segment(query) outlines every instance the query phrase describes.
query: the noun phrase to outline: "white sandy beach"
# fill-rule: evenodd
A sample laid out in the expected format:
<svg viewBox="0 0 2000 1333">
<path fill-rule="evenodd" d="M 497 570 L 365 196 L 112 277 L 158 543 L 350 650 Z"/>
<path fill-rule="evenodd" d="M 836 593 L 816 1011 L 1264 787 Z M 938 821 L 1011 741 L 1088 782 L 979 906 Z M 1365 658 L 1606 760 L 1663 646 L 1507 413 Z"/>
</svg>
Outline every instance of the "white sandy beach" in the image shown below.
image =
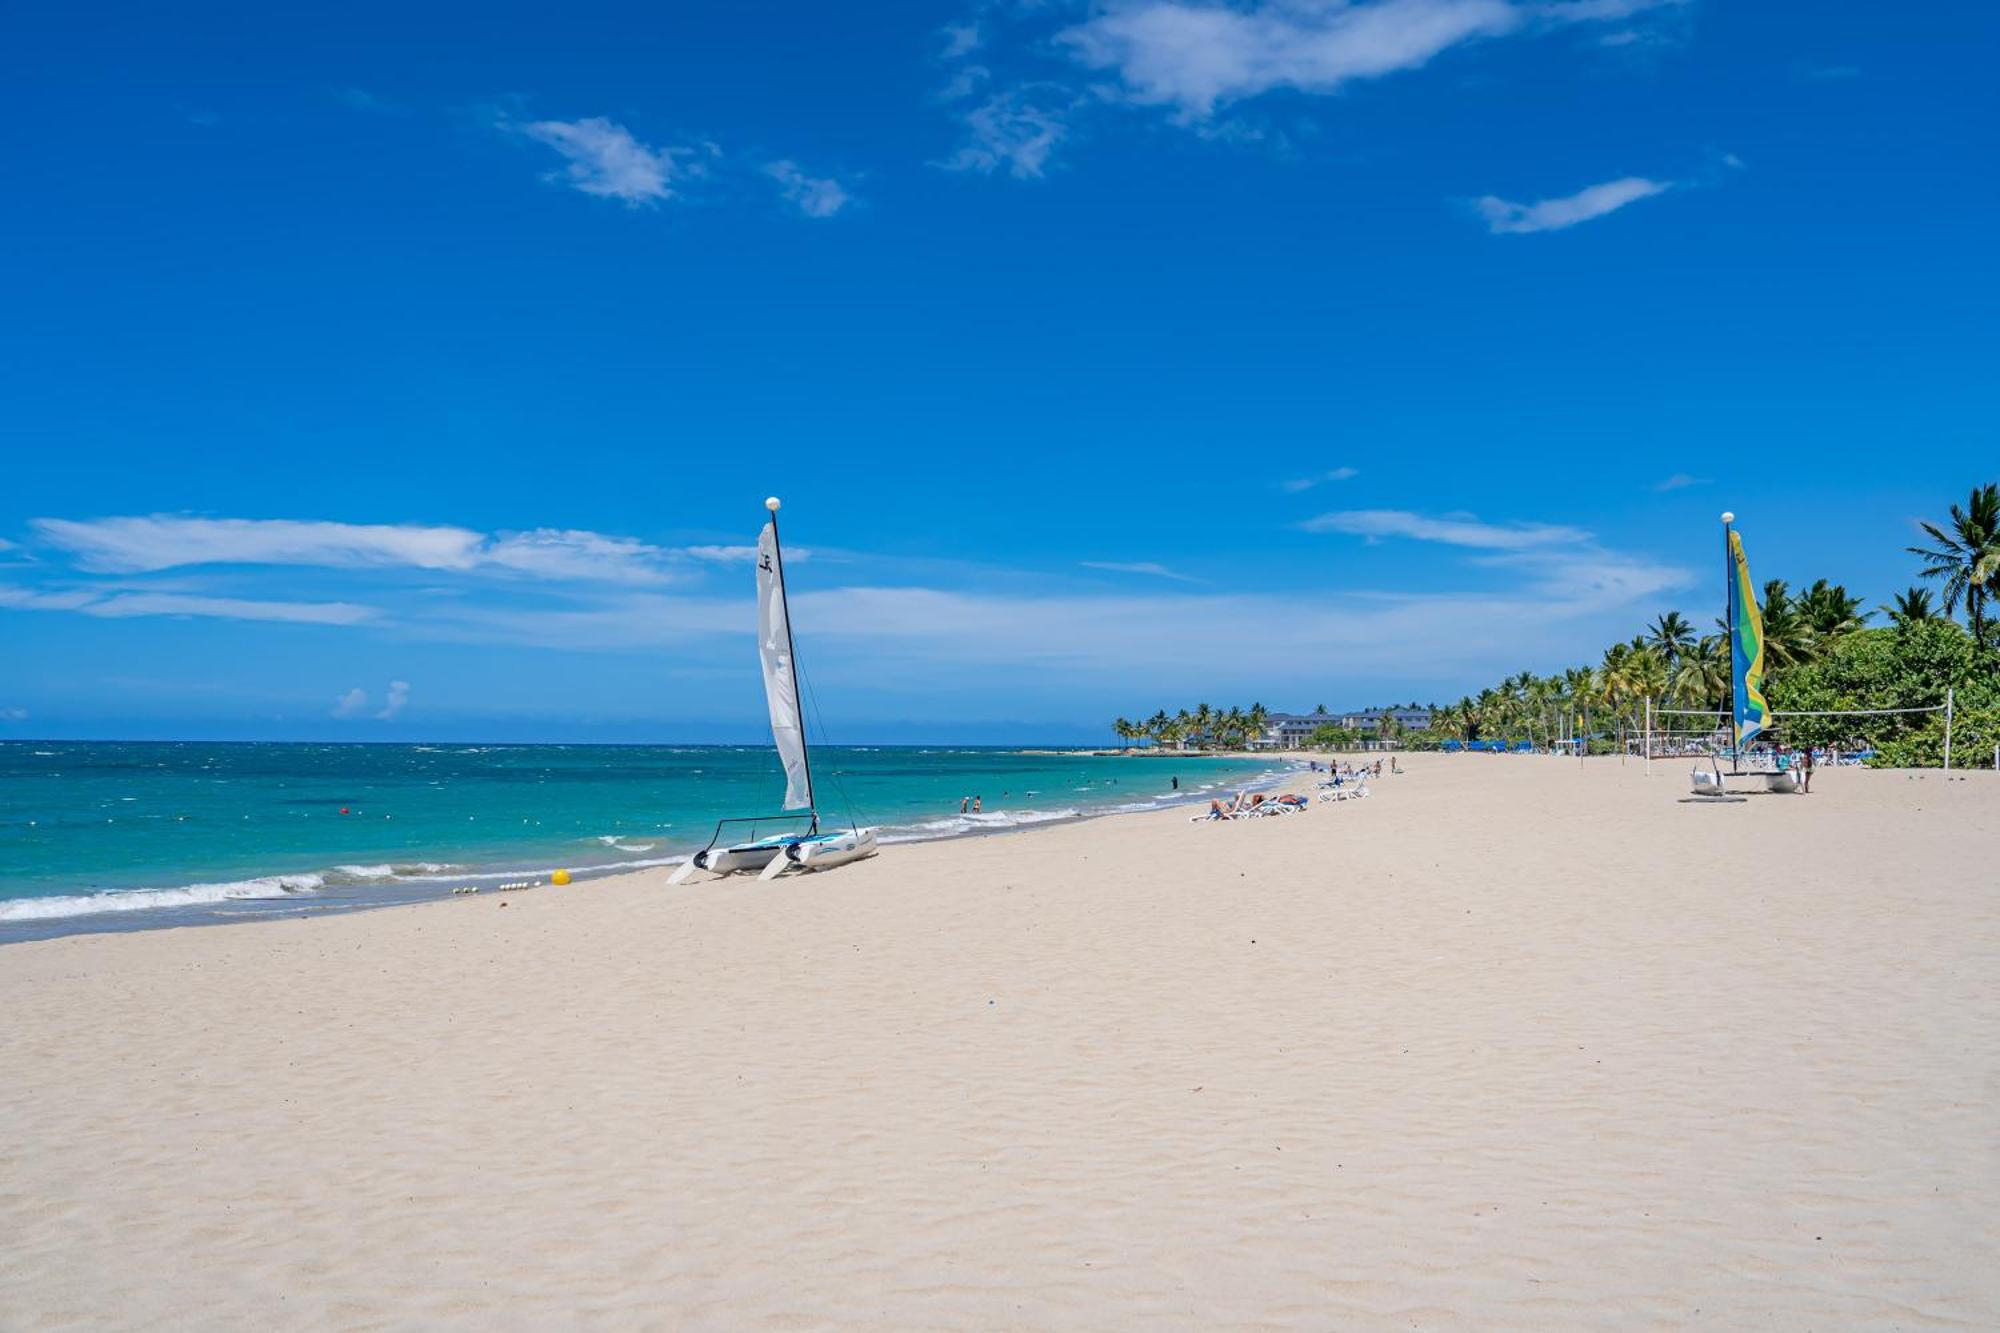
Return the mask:
<svg viewBox="0 0 2000 1333">
<path fill-rule="evenodd" d="M 662 887 L 663 873 L 319 919 L 60 939 L 0 951 L 0 1328 L 686 1328 L 1995 1328 L 2000 1316 L 2000 901 L 1989 864 L 2000 839 L 2000 780 L 1823 771 L 1816 795 L 1687 805 L 1684 767 L 1418 755 L 1374 797 L 1277 819 L 1198 827 L 1172 811 L 915 847 L 813 878 Z"/>
</svg>

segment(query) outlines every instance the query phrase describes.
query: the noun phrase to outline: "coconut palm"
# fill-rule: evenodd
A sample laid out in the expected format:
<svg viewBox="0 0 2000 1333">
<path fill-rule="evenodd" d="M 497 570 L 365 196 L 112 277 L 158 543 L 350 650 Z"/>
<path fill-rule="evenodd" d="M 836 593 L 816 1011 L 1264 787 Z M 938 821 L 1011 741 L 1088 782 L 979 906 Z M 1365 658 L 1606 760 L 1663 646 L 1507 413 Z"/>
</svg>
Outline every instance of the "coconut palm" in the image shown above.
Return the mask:
<svg viewBox="0 0 2000 1333">
<path fill-rule="evenodd" d="M 1765 583 L 1762 597 L 1763 645 L 1767 667 L 1780 668 L 1799 665 L 1811 660 L 1814 650 L 1812 629 L 1805 619 L 1800 602 L 1791 595 L 1787 581 L 1773 578 Z"/>
<path fill-rule="evenodd" d="M 1801 616 L 1814 638 L 1816 644 L 1823 648 L 1836 639 L 1863 627 L 1872 614 L 1862 609 L 1860 598 L 1850 595 L 1843 585 L 1833 584 L 1822 578 L 1816 581 L 1798 601 Z"/>
<path fill-rule="evenodd" d="M 1645 634 L 1647 644 L 1661 653 L 1670 669 L 1687 650 L 1695 646 L 1697 638 L 1692 625 L 1677 611 L 1670 611 L 1657 617 Z"/>
<path fill-rule="evenodd" d="M 1933 542 L 1929 547 L 1912 546 L 1907 549 L 1927 562 L 1922 576 L 1942 581 L 1944 614 L 1953 616 L 1962 600 L 1973 635 L 1982 652 L 1987 645 L 1986 601 L 2000 582 L 2000 485 L 1990 484 L 1972 489 L 1966 506 L 1952 505 L 1949 523 L 1941 526 L 1927 522 L 1920 525 Z"/>
<path fill-rule="evenodd" d="M 1939 619 L 1937 611 L 1933 604 L 1930 589 L 1913 586 L 1895 597 L 1892 603 L 1884 605 L 1881 609 L 1898 629 Z"/>
<path fill-rule="evenodd" d="M 1702 636 L 1691 651 L 1684 653 L 1675 666 L 1670 687 L 1675 702 L 1689 708 L 1720 709 L 1730 687 L 1731 669 L 1728 640 L 1724 634 Z"/>
</svg>

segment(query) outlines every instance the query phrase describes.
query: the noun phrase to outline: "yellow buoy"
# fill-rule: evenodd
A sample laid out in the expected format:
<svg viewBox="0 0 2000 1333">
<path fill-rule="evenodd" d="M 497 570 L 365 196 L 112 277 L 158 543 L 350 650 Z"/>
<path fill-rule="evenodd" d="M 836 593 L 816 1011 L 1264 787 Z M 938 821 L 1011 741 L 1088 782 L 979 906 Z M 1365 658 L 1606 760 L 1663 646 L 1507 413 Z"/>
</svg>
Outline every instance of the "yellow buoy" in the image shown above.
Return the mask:
<svg viewBox="0 0 2000 1333">
<path fill-rule="evenodd" d="M 571 881 L 571 874 L 565 869 L 556 869 L 551 876 L 551 884 L 558 886 L 568 885 Z"/>
</svg>

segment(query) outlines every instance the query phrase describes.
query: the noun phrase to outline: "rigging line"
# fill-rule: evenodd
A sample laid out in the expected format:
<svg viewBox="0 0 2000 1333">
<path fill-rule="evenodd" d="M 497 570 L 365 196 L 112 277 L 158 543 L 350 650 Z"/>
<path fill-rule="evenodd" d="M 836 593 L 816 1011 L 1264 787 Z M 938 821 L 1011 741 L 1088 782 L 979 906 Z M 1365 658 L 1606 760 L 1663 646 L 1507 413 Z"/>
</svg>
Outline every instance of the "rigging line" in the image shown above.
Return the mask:
<svg viewBox="0 0 2000 1333">
<path fill-rule="evenodd" d="M 795 666 L 796 677 L 805 690 L 811 713 L 820 735 L 820 744 L 828 749 L 834 748 L 827 734 L 822 711 L 817 702 L 816 694 L 809 677 Z M 859 824 L 855 818 L 857 808 L 844 782 L 844 776 L 840 767 L 832 766 L 830 771 L 848 815 L 848 821 L 851 829 L 859 829 Z"/>
</svg>

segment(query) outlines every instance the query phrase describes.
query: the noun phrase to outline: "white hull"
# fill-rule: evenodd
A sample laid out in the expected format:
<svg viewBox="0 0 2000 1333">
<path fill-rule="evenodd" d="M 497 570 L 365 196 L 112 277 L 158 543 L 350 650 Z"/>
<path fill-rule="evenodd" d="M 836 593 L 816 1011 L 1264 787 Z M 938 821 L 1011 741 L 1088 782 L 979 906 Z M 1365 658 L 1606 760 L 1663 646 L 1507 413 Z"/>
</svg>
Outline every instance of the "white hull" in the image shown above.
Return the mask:
<svg viewBox="0 0 2000 1333">
<path fill-rule="evenodd" d="M 761 869 L 776 859 L 786 848 L 786 841 L 768 839 L 729 847 L 713 847 L 697 853 L 673 872 L 668 879 L 668 884 L 681 884 L 699 870 L 721 875 Z"/>
<path fill-rule="evenodd" d="M 864 829 L 837 833 L 823 834 L 796 840 L 785 847 L 783 857 L 772 861 L 762 872 L 761 879 L 772 879 L 790 869 L 815 870 L 830 868 L 874 855 L 877 850 L 876 829 Z"/>
</svg>

